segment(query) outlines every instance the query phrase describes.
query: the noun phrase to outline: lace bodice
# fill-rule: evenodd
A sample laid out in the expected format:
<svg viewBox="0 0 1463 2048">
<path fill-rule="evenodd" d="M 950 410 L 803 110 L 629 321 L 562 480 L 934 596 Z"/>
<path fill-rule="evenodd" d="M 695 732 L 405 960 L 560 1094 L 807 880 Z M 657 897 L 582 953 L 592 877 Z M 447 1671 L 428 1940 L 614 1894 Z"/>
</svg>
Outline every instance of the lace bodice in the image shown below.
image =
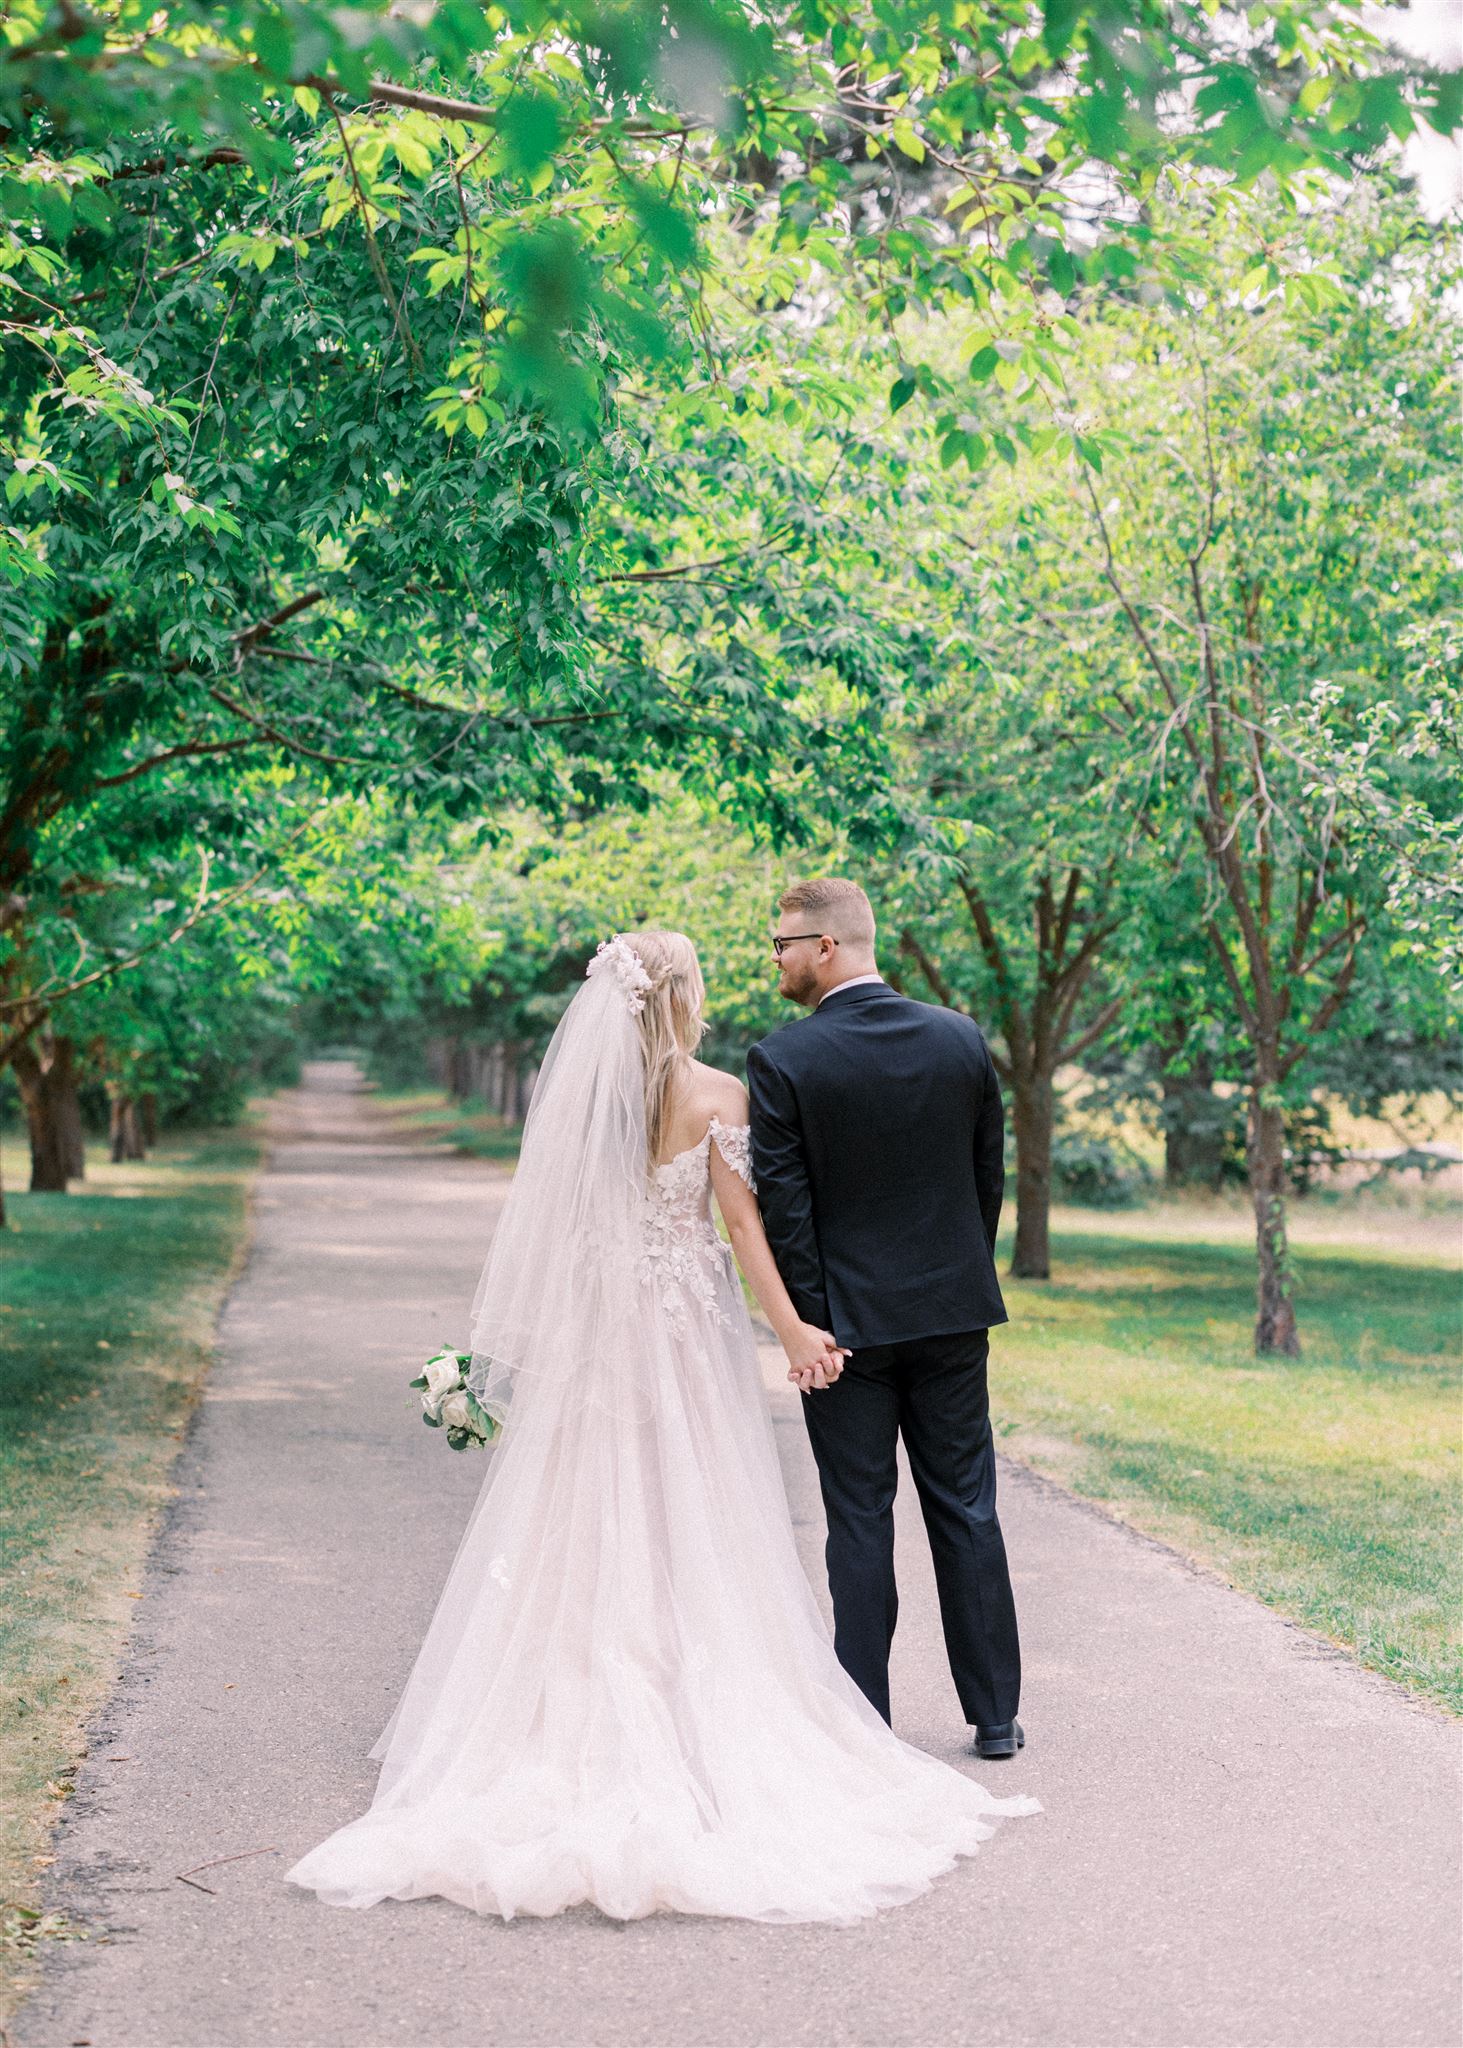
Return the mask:
<svg viewBox="0 0 1463 2048">
<path fill-rule="evenodd" d="M 689 1306 L 694 1303 L 716 1321 L 726 1321 L 717 1283 L 731 1274 L 731 1255 L 712 1221 L 710 1202 L 710 1149 L 714 1142 L 723 1159 L 749 1187 L 754 1187 L 748 1126 L 728 1126 L 713 1116 L 701 1141 L 653 1169 L 647 1190 L 640 1266 L 642 1279 L 655 1288 L 668 1322 L 676 1329 L 684 1328 Z"/>
<path fill-rule="evenodd" d="M 710 1148 L 714 1141 L 721 1156 L 749 1187 L 754 1187 L 751 1163 L 749 1126 L 727 1126 L 714 1116 L 700 1141 L 654 1169 L 651 1181 L 655 1199 L 681 1214 L 698 1209 L 709 1216 Z"/>
</svg>

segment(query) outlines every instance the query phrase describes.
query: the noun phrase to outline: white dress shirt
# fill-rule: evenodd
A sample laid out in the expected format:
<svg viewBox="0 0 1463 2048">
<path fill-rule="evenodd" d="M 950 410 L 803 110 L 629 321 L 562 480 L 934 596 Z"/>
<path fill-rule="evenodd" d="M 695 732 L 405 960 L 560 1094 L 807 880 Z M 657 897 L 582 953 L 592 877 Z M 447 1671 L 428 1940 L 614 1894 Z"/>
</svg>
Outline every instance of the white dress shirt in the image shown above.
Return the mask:
<svg viewBox="0 0 1463 2048">
<path fill-rule="evenodd" d="M 884 979 L 881 974 L 874 972 L 850 978 L 840 983 L 834 988 L 827 991 L 819 1000 L 819 1006 L 833 994 L 852 988 L 866 985 L 883 984 Z"/>
</svg>

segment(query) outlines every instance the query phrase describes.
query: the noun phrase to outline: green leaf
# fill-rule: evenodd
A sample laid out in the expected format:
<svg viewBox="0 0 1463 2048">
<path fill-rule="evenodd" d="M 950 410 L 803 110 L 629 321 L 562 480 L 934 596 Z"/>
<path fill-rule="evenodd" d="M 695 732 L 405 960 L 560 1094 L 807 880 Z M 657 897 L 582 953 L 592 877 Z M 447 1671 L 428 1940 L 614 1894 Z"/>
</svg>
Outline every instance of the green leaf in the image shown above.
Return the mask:
<svg viewBox="0 0 1463 2048">
<path fill-rule="evenodd" d="M 909 117 L 901 115 L 896 117 L 892 125 L 892 137 L 898 148 L 908 157 L 918 163 L 924 163 L 926 156 L 926 148 Z"/>
<path fill-rule="evenodd" d="M 1044 0 L 1043 13 L 1043 42 L 1048 54 L 1055 62 L 1065 55 L 1083 11 L 1082 0 Z"/>
<path fill-rule="evenodd" d="M 397 159 L 404 171 L 413 176 L 428 177 L 432 169 L 432 154 L 419 138 L 403 130 L 399 130 L 392 136 L 392 145 Z"/>
<path fill-rule="evenodd" d="M 560 138 L 560 121 L 556 101 L 536 90 L 515 92 L 503 105 L 498 115 L 498 132 L 507 170 L 526 179 L 552 163 Z"/>
<path fill-rule="evenodd" d="M 652 246 L 676 269 L 686 268 L 695 256 L 696 241 L 694 227 L 683 209 L 645 187 L 637 187 L 633 200 L 634 210 Z"/>
<path fill-rule="evenodd" d="M 889 394 L 889 404 L 891 413 L 897 413 L 914 397 L 917 387 L 916 380 L 912 375 L 902 374 L 891 386 Z"/>
<path fill-rule="evenodd" d="M 1444 73 L 1431 81 L 1431 98 L 1421 100 L 1421 111 L 1429 126 L 1445 137 L 1452 138 L 1463 125 L 1463 68 Z"/>
<path fill-rule="evenodd" d="M 264 70 L 278 80 L 287 80 L 293 67 L 294 53 L 294 40 L 289 27 L 283 16 L 275 7 L 262 9 L 254 20 L 252 38 L 254 53 Z"/>
</svg>

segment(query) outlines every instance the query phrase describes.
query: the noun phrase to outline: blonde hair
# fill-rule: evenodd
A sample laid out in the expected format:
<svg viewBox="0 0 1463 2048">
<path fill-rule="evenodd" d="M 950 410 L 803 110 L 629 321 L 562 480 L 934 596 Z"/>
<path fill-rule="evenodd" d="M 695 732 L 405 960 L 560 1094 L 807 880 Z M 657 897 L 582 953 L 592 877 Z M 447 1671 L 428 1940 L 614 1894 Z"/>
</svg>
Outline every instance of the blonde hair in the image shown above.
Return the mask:
<svg viewBox="0 0 1463 2048">
<path fill-rule="evenodd" d="M 638 1019 L 644 1053 L 645 1112 L 648 1166 L 652 1168 L 659 1160 L 666 1131 L 692 1059 L 707 1028 L 702 1016 L 706 989 L 693 943 L 683 933 L 651 927 L 621 934 L 651 978 Z"/>
<path fill-rule="evenodd" d="M 794 883 L 779 898 L 779 910 L 802 912 L 823 931 L 847 945 L 873 949 L 876 933 L 874 914 L 867 893 L 855 882 L 841 878 L 821 878 Z"/>
</svg>

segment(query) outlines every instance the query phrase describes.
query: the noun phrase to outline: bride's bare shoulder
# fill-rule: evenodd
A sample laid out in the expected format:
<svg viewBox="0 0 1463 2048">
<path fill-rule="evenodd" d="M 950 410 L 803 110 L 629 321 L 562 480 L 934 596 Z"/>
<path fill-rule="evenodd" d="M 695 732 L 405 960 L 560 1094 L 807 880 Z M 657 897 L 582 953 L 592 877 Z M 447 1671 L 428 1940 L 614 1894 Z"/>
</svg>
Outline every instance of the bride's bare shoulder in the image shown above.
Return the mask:
<svg viewBox="0 0 1463 2048">
<path fill-rule="evenodd" d="M 746 1088 L 738 1077 L 698 1062 L 692 1062 L 692 1086 L 697 1107 L 703 1109 L 708 1119 L 713 1116 L 726 1124 L 742 1124 L 748 1121 L 748 1097 Z"/>
</svg>

